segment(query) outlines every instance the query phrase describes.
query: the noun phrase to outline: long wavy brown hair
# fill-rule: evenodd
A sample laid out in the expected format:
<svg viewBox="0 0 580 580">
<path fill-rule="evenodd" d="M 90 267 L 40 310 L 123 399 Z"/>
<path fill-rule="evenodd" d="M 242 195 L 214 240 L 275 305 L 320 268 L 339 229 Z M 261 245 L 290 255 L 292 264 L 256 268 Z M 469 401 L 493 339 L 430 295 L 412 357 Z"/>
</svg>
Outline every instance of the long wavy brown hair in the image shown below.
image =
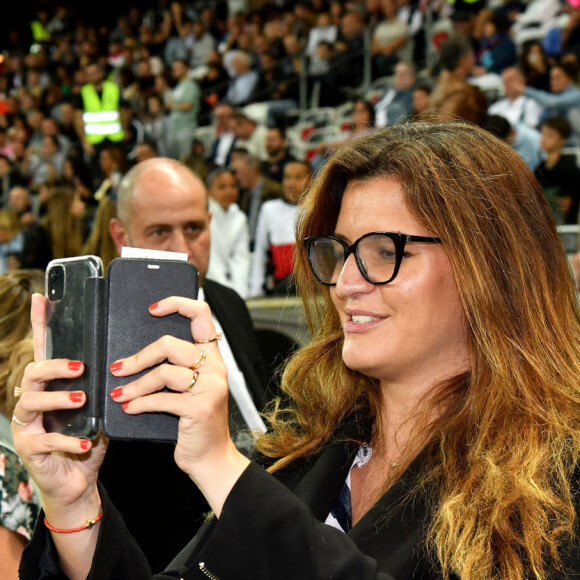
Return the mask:
<svg viewBox="0 0 580 580">
<path fill-rule="evenodd" d="M 53 258 L 75 257 L 81 254 L 83 242 L 82 228 L 81 221 L 73 216 L 71 210 L 74 200 L 74 192 L 71 188 L 62 187 L 54 189 L 46 203 L 46 214 L 43 219 L 42 224 L 50 234 Z"/>
<path fill-rule="evenodd" d="M 14 364 L 10 360 L 17 346 L 23 341 L 31 336 L 32 329 L 30 319 L 31 295 L 36 292 L 44 293 L 44 271 L 33 269 L 21 269 L 8 272 L 0 276 L 0 410 L 9 416 L 14 406 L 13 393 L 13 387 L 8 386 L 10 376 L 14 369 Z"/>
<path fill-rule="evenodd" d="M 527 166 L 510 147 L 480 128 L 461 122 L 440 123 L 409 123 L 345 143 L 325 165 L 305 199 L 297 228 L 295 274 L 313 340 L 292 357 L 283 373 L 282 386 L 291 403 L 277 406 L 268 417 L 273 429 L 257 441 L 260 451 L 277 459 L 273 472 L 299 458 L 313 455 L 330 441 L 339 424 L 361 407 L 369 410 L 369 430 L 380 430 L 378 382 L 347 368 L 341 359 L 343 332 L 327 288 L 319 286 L 310 272 L 301 240 L 307 236 L 334 232 L 344 189 L 351 180 L 390 176 L 401 182 L 408 209 L 423 226 L 440 237 L 453 269 L 468 328 L 471 370 L 443 384 L 425 403 L 424 416 L 443 408 L 417 437 L 414 451 L 424 453 L 423 468 L 415 491 L 426 493 L 433 513 L 424 542 L 446 578 L 454 574 L 461 578 L 543 579 L 562 566 L 561 549 L 575 534 L 575 511 L 572 500 L 571 481 L 580 450 L 580 323 L 576 294 L 567 259 L 541 189 Z"/>
</svg>

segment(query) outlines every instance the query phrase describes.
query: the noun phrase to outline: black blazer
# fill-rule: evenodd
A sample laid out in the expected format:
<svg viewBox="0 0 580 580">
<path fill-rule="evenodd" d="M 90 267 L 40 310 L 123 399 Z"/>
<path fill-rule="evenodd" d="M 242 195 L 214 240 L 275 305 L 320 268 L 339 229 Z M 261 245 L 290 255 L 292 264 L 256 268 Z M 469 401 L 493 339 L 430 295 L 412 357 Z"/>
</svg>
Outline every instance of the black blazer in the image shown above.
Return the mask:
<svg viewBox="0 0 580 580">
<path fill-rule="evenodd" d="M 420 458 L 414 462 L 398 481 L 360 521 L 346 534 L 323 523 L 345 479 L 357 449 L 357 444 L 338 440 L 324 449 L 315 459 L 294 465 L 278 478 L 272 477 L 255 463 L 250 464 L 229 494 L 219 519 L 207 522 L 190 543 L 156 579 L 246 580 L 441 580 L 440 571 L 431 567 L 422 544 L 429 514 L 422 500 L 400 504 L 414 481 L 421 464 Z M 121 517 L 103 491 L 104 514 L 92 568 L 87 580 L 117 580 L 151 578 L 145 559 L 124 527 Z M 41 576 L 41 572 L 55 569 L 55 558 L 50 552 L 51 538 L 45 527 L 39 524 L 31 542 L 25 550 L 21 565 L 21 580 L 60 579 L 58 575 Z M 580 560 L 577 542 L 565 557 L 570 574 L 553 576 L 550 580 L 580 577 Z M 165 531 L 151 528 L 152 536 L 161 537 Z M 391 518 L 384 517 L 389 509 Z"/>
<path fill-rule="evenodd" d="M 173 444 L 147 441 L 110 441 L 105 459 L 99 474 L 99 479 L 105 486 L 114 503 L 118 506 L 128 528 L 146 555 L 154 571 L 161 571 L 175 555 L 194 535 L 204 520 L 204 514 L 210 509 L 204 497 L 188 476 L 175 464 Z M 235 291 L 207 279 L 203 286 L 206 300 L 221 324 L 235 359 L 244 377 L 257 408 L 261 411 L 266 401 L 266 375 L 252 322 L 244 301 Z"/>
</svg>

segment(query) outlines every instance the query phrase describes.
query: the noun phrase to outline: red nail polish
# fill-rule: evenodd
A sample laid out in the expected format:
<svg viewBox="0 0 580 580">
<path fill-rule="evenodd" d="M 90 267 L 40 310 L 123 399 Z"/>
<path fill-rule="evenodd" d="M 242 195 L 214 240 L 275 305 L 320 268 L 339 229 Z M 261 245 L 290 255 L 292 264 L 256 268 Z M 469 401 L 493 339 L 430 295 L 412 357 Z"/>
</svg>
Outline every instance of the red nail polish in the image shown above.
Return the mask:
<svg viewBox="0 0 580 580">
<path fill-rule="evenodd" d="M 69 397 L 72 402 L 77 403 L 81 402 L 83 397 L 83 393 L 81 392 L 73 392 L 69 394 Z"/>
<path fill-rule="evenodd" d="M 110 368 L 111 372 L 115 372 L 121 369 L 123 364 L 122 361 L 118 361 L 110 365 Z"/>
<path fill-rule="evenodd" d="M 82 366 L 82 362 L 76 361 L 69 361 L 68 366 L 69 369 L 74 371 L 78 371 L 81 367 Z"/>
<path fill-rule="evenodd" d="M 80 445 L 83 450 L 87 450 L 89 446 L 90 442 L 87 440 L 82 440 L 80 443 Z"/>
<path fill-rule="evenodd" d="M 126 402 L 122 404 L 122 409 L 125 410 L 126 410 L 129 404 L 129 402 Z"/>
<path fill-rule="evenodd" d="M 114 399 L 121 396 L 122 394 L 122 387 L 118 387 L 111 391 L 110 396 Z"/>
<path fill-rule="evenodd" d="M 149 310 L 155 310 L 158 306 L 158 302 L 155 303 L 149 306 Z"/>
</svg>

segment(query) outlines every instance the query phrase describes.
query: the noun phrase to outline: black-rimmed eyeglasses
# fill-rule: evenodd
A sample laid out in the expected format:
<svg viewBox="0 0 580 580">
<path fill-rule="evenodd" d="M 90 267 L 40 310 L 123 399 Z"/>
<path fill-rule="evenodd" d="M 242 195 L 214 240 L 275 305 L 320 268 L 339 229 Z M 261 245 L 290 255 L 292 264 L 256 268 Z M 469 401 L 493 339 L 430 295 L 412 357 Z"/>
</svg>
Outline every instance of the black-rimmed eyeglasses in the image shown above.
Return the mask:
<svg viewBox="0 0 580 580">
<path fill-rule="evenodd" d="M 386 284 L 392 281 L 398 273 L 404 252 L 405 245 L 409 242 L 430 243 L 441 243 L 439 238 L 388 232 L 371 232 L 360 237 L 353 244 L 349 245 L 340 239 L 329 235 L 314 236 L 305 238 L 304 242 L 309 263 L 312 270 L 317 280 L 324 285 L 331 286 L 336 285 L 345 263 L 351 253 L 355 256 L 357 265 L 363 277 L 371 284 Z"/>
</svg>

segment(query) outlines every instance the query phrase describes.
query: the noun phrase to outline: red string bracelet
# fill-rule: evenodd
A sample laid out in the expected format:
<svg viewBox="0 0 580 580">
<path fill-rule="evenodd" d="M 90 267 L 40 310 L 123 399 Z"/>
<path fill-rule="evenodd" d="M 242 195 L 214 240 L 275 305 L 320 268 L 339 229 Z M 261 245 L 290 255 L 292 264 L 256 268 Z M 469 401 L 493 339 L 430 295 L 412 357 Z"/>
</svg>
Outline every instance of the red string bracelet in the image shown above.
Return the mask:
<svg viewBox="0 0 580 580">
<path fill-rule="evenodd" d="M 97 523 L 101 520 L 103 516 L 102 510 L 95 519 L 89 520 L 82 526 L 76 528 L 66 529 L 62 529 L 53 527 L 47 520 L 46 515 L 44 518 L 44 523 L 47 529 L 52 532 L 59 533 L 73 533 L 82 531 L 86 529 L 91 529 Z"/>
</svg>

